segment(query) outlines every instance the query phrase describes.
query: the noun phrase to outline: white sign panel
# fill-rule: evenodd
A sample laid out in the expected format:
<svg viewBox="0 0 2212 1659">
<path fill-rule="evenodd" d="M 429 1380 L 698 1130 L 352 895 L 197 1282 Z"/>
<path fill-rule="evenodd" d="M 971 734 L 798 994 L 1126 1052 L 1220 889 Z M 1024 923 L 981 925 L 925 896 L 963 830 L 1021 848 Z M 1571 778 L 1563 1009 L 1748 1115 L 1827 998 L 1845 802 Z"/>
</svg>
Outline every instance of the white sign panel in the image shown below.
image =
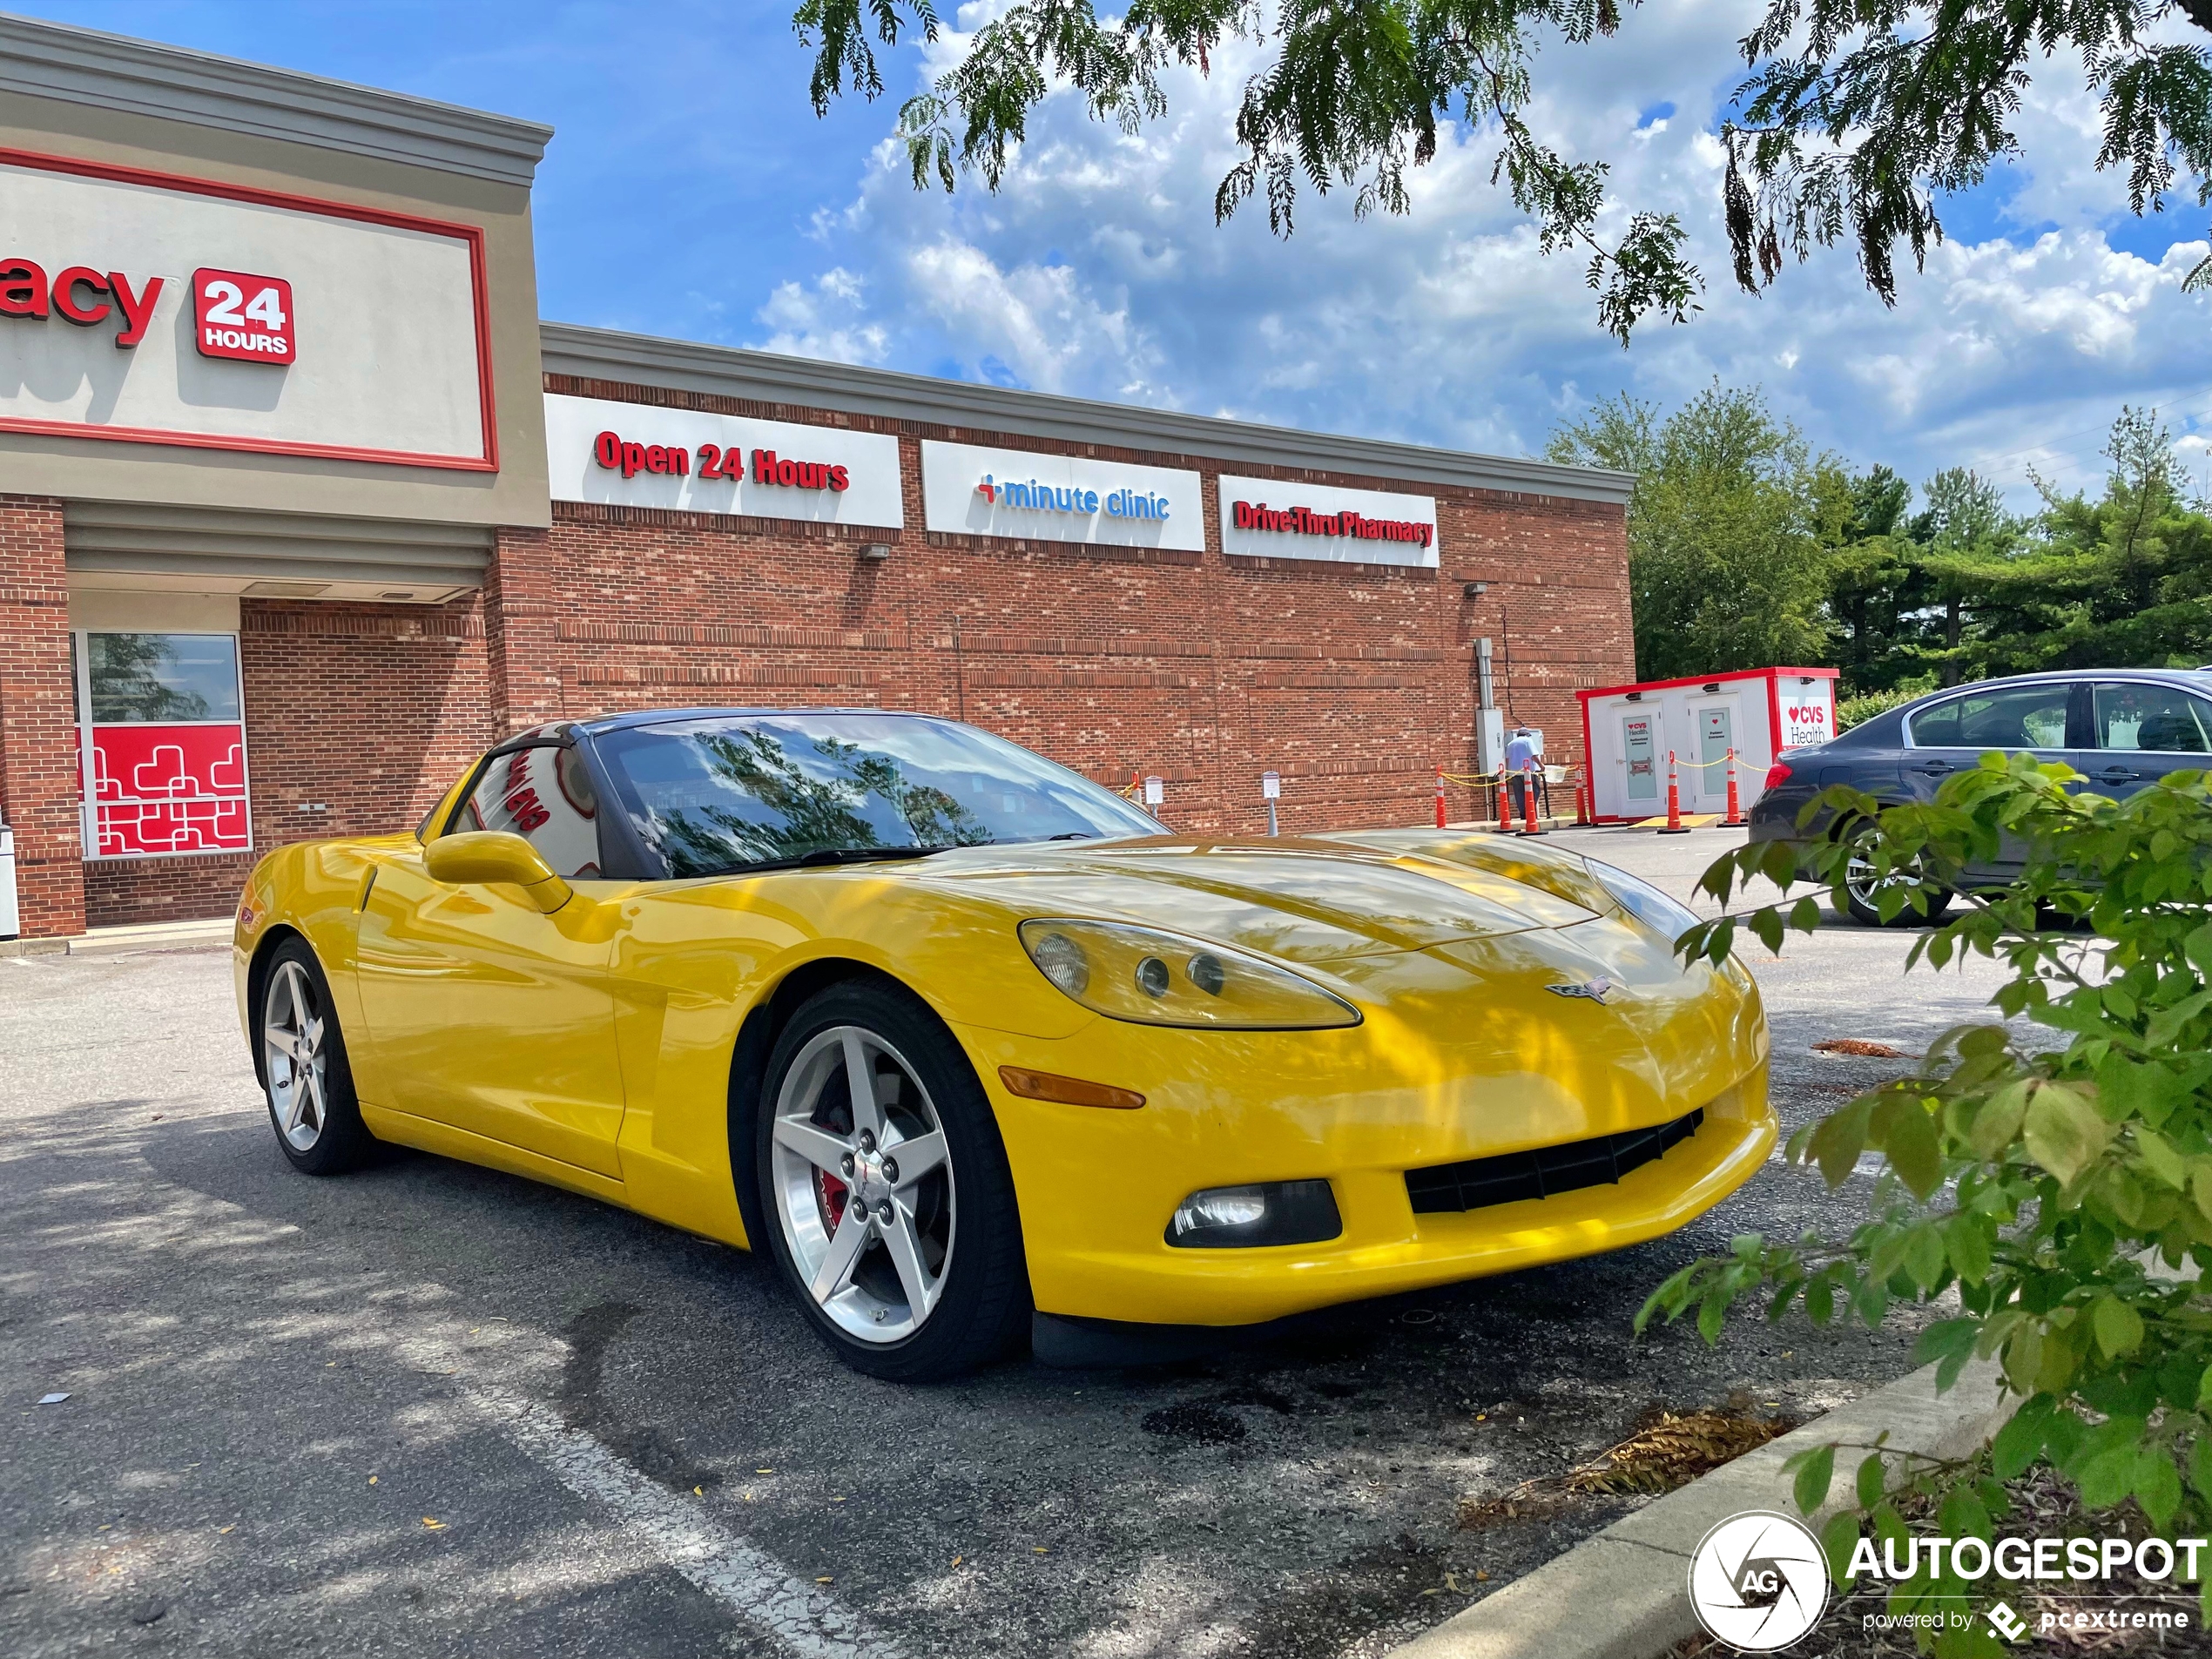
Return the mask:
<svg viewBox="0 0 2212 1659">
<path fill-rule="evenodd" d="M 1782 748 L 1806 747 L 1826 744 L 1834 737 L 1831 698 L 1833 683 L 1824 678 L 1814 679 L 1811 685 L 1797 685 L 1791 677 L 1778 677 L 1776 690 L 1782 722 Z"/>
<path fill-rule="evenodd" d="M 1204 543 L 1200 478 L 1195 472 L 1045 454 L 925 441 L 921 447 L 926 523 L 930 530 L 1014 538 L 1203 551 Z"/>
<path fill-rule="evenodd" d="M 1224 475 L 1218 479 L 1223 545 L 1225 554 L 1436 568 L 1438 563 L 1436 503 L 1431 497 Z"/>
<path fill-rule="evenodd" d="M 624 402 L 547 395 L 544 421 L 553 499 L 891 528 L 904 527 L 899 444 L 895 436 Z"/>
<path fill-rule="evenodd" d="M 479 230 L 360 208 L 59 159 L 0 164 L 7 233 L 0 251 L 0 429 L 490 471 L 496 466 Z"/>
</svg>

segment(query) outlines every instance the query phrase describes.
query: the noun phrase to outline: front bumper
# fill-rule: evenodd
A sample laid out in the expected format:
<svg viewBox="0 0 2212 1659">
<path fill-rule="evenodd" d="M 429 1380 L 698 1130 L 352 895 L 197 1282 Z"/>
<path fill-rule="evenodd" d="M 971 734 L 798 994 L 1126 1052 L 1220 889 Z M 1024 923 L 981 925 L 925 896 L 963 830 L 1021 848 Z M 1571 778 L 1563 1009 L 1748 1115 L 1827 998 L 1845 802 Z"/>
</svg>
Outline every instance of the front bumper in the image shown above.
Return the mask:
<svg viewBox="0 0 2212 1659">
<path fill-rule="evenodd" d="M 1629 974 L 1644 985 L 1644 1006 L 1624 1010 L 1527 995 L 1509 959 L 1469 983 L 1462 947 L 1360 965 L 1368 978 L 1393 981 L 1392 996 L 1379 1003 L 1340 981 L 1332 988 L 1351 989 L 1366 1014 L 1366 1024 L 1339 1031 L 1255 1034 L 1166 1030 L 1098 1020 L 1060 1042 L 961 1027 L 959 1033 L 990 1094 L 1016 1182 L 1034 1301 L 1041 1313 L 1143 1324 L 1235 1326 L 1621 1248 L 1675 1231 L 1740 1187 L 1768 1157 L 1777 1137 L 1768 1102 L 1765 1021 L 1749 977 L 1739 969 L 1674 974 L 1683 990 L 1666 1006 L 1656 973 Z M 1703 1108 L 1705 1120 L 1689 1137 L 1611 1183 L 1465 1211 L 1415 1213 L 1407 1171 L 1650 1127 Z M 1166 1244 L 1169 1216 L 1192 1190 L 1250 1183 L 1327 1177 L 1345 1223 L 1341 1236 L 1325 1244 L 1217 1250 Z M 1000 1087 L 1001 1063 L 1134 1089 L 1148 1097 L 1138 1111 L 1111 1111 L 1017 1098 Z M 1557 954 L 1565 931 L 1482 946 L 1501 959 Z M 1421 1006 L 1422 977 L 1456 973 L 1452 995 L 1439 1008 Z M 1540 993 L 1561 976 L 1538 972 L 1532 988 Z"/>
</svg>

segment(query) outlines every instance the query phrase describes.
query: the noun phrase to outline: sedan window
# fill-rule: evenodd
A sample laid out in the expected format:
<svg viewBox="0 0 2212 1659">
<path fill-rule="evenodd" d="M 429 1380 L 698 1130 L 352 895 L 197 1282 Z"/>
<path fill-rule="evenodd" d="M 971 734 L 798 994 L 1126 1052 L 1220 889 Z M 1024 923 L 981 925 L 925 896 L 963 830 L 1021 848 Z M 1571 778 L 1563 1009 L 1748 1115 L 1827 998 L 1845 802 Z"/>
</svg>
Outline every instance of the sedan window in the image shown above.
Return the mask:
<svg viewBox="0 0 2212 1659">
<path fill-rule="evenodd" d="M 1912 714 L 1910 724 L 1911 742 L 1917 748 L 1946 747 L 1982 750 L 2057 749 L 2065 747 L 2069 686 L 2063 683 L 2046 684 L 1973 691 Z"/>
<path fill-rule="evenodd" d="M 2109 751 L 2208 753 L 2208 709 L 2202 700 L 2177 687 L 2143 682 L 2100 683 L 2094 687 L 2094 727 L 2097 748 Z"/>
</svg>

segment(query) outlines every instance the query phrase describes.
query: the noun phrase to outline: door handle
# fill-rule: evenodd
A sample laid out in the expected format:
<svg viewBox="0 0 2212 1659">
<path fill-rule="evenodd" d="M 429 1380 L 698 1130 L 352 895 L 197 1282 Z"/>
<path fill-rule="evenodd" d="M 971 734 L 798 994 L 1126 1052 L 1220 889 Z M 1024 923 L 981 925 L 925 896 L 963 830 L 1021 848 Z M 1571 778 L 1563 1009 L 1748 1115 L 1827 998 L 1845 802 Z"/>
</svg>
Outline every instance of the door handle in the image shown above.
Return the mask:
<svg viewBox="0 0 2212 1659">
<path fill-rule="evenodd" d="M 1954 769 L 1950 763 L 1939 761 L 1928 761 L 1916 768 L 1925 775 L 1937 776 L 1945 775 Z"/>
</svg>

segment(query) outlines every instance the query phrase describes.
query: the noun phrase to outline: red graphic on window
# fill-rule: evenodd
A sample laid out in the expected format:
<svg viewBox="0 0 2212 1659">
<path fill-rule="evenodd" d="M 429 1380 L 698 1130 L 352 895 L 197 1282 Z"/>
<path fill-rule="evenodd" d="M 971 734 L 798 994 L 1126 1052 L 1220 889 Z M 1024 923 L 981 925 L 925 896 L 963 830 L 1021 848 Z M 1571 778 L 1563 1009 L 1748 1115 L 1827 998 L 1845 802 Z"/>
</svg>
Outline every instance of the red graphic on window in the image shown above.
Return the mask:
<svg viewBox="0 0 2212 1659">
<path fill-rule="evenodd" d="M 93 801 L 98 857 L 250 849 L 252 843 L 248 818 L 243 726 L 239 725 L 132 724 L 94 726 L 91 735 Z"/>
</svg>

